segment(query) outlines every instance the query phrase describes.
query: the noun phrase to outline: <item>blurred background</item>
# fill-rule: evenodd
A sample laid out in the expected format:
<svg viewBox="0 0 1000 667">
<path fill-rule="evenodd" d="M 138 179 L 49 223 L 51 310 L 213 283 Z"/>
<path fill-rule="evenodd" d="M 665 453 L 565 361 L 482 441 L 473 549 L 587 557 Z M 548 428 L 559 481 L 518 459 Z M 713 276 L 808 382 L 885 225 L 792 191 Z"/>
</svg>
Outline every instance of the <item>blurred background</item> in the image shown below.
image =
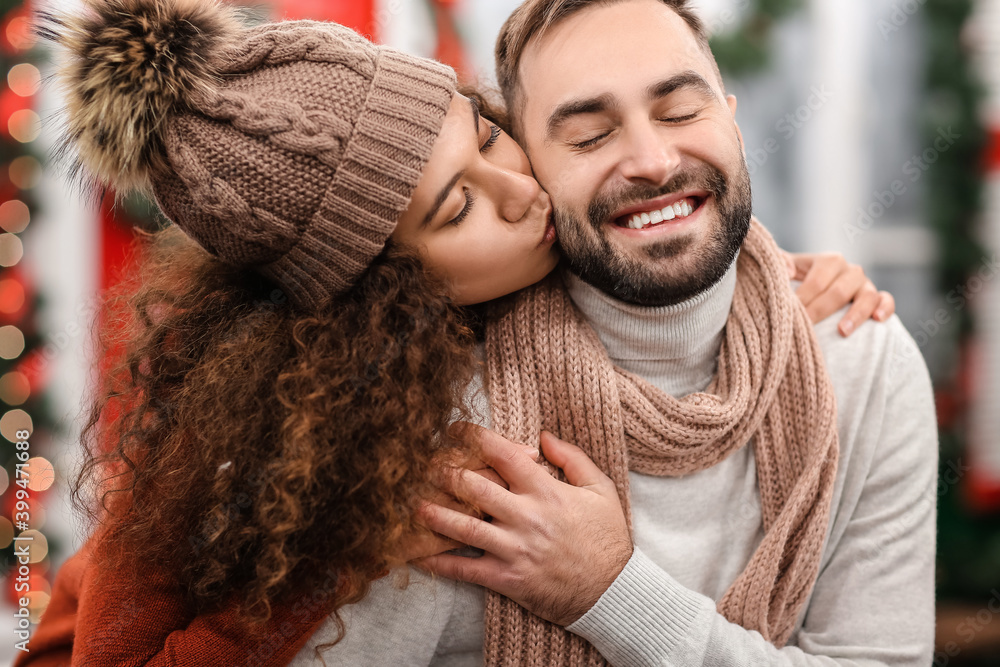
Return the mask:
<svg viewBox="0 0 1000 667">
<path fill-rule="evenodd" d="M 934 378 L 941 438 L 941 475 L 935 499 L 939 505 L 938 650 L 934 665 L 1000 665 L 1000 533 L 1000 184 L 1000 0 L 698 0 L 729 90 L 739 98 L 738 120 L 745 139 L 757 214 L 788 251 L 837 251 L 863 266 L 879 287 L 895 294 L 900 318 L 917 342 Z M 80 414 L 95 373 L 90 347 L 101 292 L 129 273 L 133 227 L 150 225 L 150 210 L 139 203 L 86 205 L 69 189 L 48 159 L 57 138 L 51 112 L 59 103 L 57 92 L 44 85 L 54 58 L 33 41 L 29 21 L 32 3 L 0 0 L 0 333 L 0 573 L 4 577 L 0 609 L 0 662 L 13 658 L 12 619 L 18 575 L 13 556 L 14 536 L 33 537 L 28 592 L 34 619 L 44 610 L 57 568 L 86 538 L 68 502 L 68 484 L 77 464 Z M 256 16 L 337 20 L 376 40 L 449 62 L 470 82 L 490 87 L 493 77 L 492 51 L 496 33 L 518 0 L 287 0 L 247 5 Z M 18 484 L 17 431 L 29 431 L 28 488 Z M 19 488 L 30 497 L 27 507 L 16 505 Z M 68 0 L 49 0 L 47 6 L 72 6 Z"/>
</svg>

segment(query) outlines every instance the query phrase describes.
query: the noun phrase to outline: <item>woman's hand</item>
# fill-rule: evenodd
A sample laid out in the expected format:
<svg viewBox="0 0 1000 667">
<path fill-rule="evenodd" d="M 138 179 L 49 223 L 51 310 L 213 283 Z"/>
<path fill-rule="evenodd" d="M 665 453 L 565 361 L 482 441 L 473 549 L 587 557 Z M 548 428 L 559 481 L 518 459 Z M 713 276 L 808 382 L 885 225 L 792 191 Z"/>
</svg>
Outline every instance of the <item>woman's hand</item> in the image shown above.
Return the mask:
<svg viewBox="0 0 1000 667">
<path fill-rule="evenodd" d="M 888 319 L 895 311 L 895 301 L 890 293 L 878 290 L 859 265 L 849 264 L 844 256 L 836 253 L 812 254 L 785 254 L 791 280 L 803 281 L 796 292 L 814 323 L 824 320 L 848 304 L 854 303 L 839 324 L 838 329 L 842 336 L 848 336 L 869 318 L 882 322 Z"/>
</svg>

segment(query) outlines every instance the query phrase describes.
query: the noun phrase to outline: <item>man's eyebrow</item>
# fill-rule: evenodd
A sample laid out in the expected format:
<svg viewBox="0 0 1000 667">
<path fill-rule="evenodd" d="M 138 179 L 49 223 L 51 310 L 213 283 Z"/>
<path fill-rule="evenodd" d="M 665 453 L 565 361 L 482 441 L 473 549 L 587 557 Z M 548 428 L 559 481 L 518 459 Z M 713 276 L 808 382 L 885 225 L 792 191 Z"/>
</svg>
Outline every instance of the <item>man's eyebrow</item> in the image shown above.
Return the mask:
<svg viewBox="0 0 1000 667">
<path fill-rule="evenodd" d="M 449 194 L 456 184 L 464 175 L 466 171 L 462 170 L 454 175 L 439 193 L 434 203 L 425 217 L 420 226 L 422 228 L 427 226 L 437 214 L 441 207 L 447 199 Z"/>
<path fill-rule="evenodd" d="M 693 70 L 688 70 L 651 85 L 647 89 L 647 97 L 652 100 L 665 97 L 682 88 L 689 88 L 706 97 L 713 98 L 717 97 L 715 91 L 705 78 Z"/>
<path fill-rule="evenodd" d="M 546 124 L 546 138 L 550 140 L 566 121 L 575 116 L 589 114 L 597 114 L 618 108 L 617 100 L 611 94 L 605 94 L 596 97 L 570 101 L 559 105 L 549 117 Z"/>
</svg>

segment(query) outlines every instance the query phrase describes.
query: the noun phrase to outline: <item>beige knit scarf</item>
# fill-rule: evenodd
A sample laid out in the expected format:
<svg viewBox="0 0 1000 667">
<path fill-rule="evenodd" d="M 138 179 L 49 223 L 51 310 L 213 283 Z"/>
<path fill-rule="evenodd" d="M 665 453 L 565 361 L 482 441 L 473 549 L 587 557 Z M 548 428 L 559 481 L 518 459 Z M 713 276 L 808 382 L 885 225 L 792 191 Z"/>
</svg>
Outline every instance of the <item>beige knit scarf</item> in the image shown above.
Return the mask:
<svg viewBox="0 0 1000 667">
<path fill-rule="evenodd" d="M 789 288 L 786 265 L 769 233 L 755 219 L 738 260 L 737 285 L 718 360 L 718 374 L 706 391 L 676 399 L 630 373 L 615 368 L 598 337 L 576 309 L 558 278 L 551 278 L 521 293 L 512 309 L 493 320 L 486 334 L 487 371 L 494 429 L 515 442 L 536 443 L 543 428 L 581 447 L 614 481 L 631 528 L 627 471 L 663 476 L 681 476 L 714 466 L 753 439 L 765 537 L 744 569 L 716 606 L 729 621 L 756 631 L 779 648 L 786 643 L 816 579 L 828 522 L 839 451 L 834 396 L 813 328 L 804 308 Z M 487 592 L 484 651 L 486 665 L 574 666 L 607 664 L 595 648 L 580 637 L 535 616 L 502 595 Z"/>
</svg>

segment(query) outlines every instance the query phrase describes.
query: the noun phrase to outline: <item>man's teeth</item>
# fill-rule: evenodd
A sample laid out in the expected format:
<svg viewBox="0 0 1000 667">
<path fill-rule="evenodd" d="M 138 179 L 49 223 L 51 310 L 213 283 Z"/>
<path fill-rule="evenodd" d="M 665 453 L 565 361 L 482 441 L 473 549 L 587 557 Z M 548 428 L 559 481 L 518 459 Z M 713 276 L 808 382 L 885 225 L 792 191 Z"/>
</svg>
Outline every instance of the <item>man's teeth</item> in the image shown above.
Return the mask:
<svg viewBox="0 0 1000 667">
<path fill-rule="evenodd" d="M 646 226 L 689 216 L 694 211 L 694 207 L 689 199 L 685 199 L 659 210 L 654 211 L 647 213 L 641 213 L 633 215 L 626 224 L 627 227 L 633 229 L 640 229 Z"/>
</svg>

